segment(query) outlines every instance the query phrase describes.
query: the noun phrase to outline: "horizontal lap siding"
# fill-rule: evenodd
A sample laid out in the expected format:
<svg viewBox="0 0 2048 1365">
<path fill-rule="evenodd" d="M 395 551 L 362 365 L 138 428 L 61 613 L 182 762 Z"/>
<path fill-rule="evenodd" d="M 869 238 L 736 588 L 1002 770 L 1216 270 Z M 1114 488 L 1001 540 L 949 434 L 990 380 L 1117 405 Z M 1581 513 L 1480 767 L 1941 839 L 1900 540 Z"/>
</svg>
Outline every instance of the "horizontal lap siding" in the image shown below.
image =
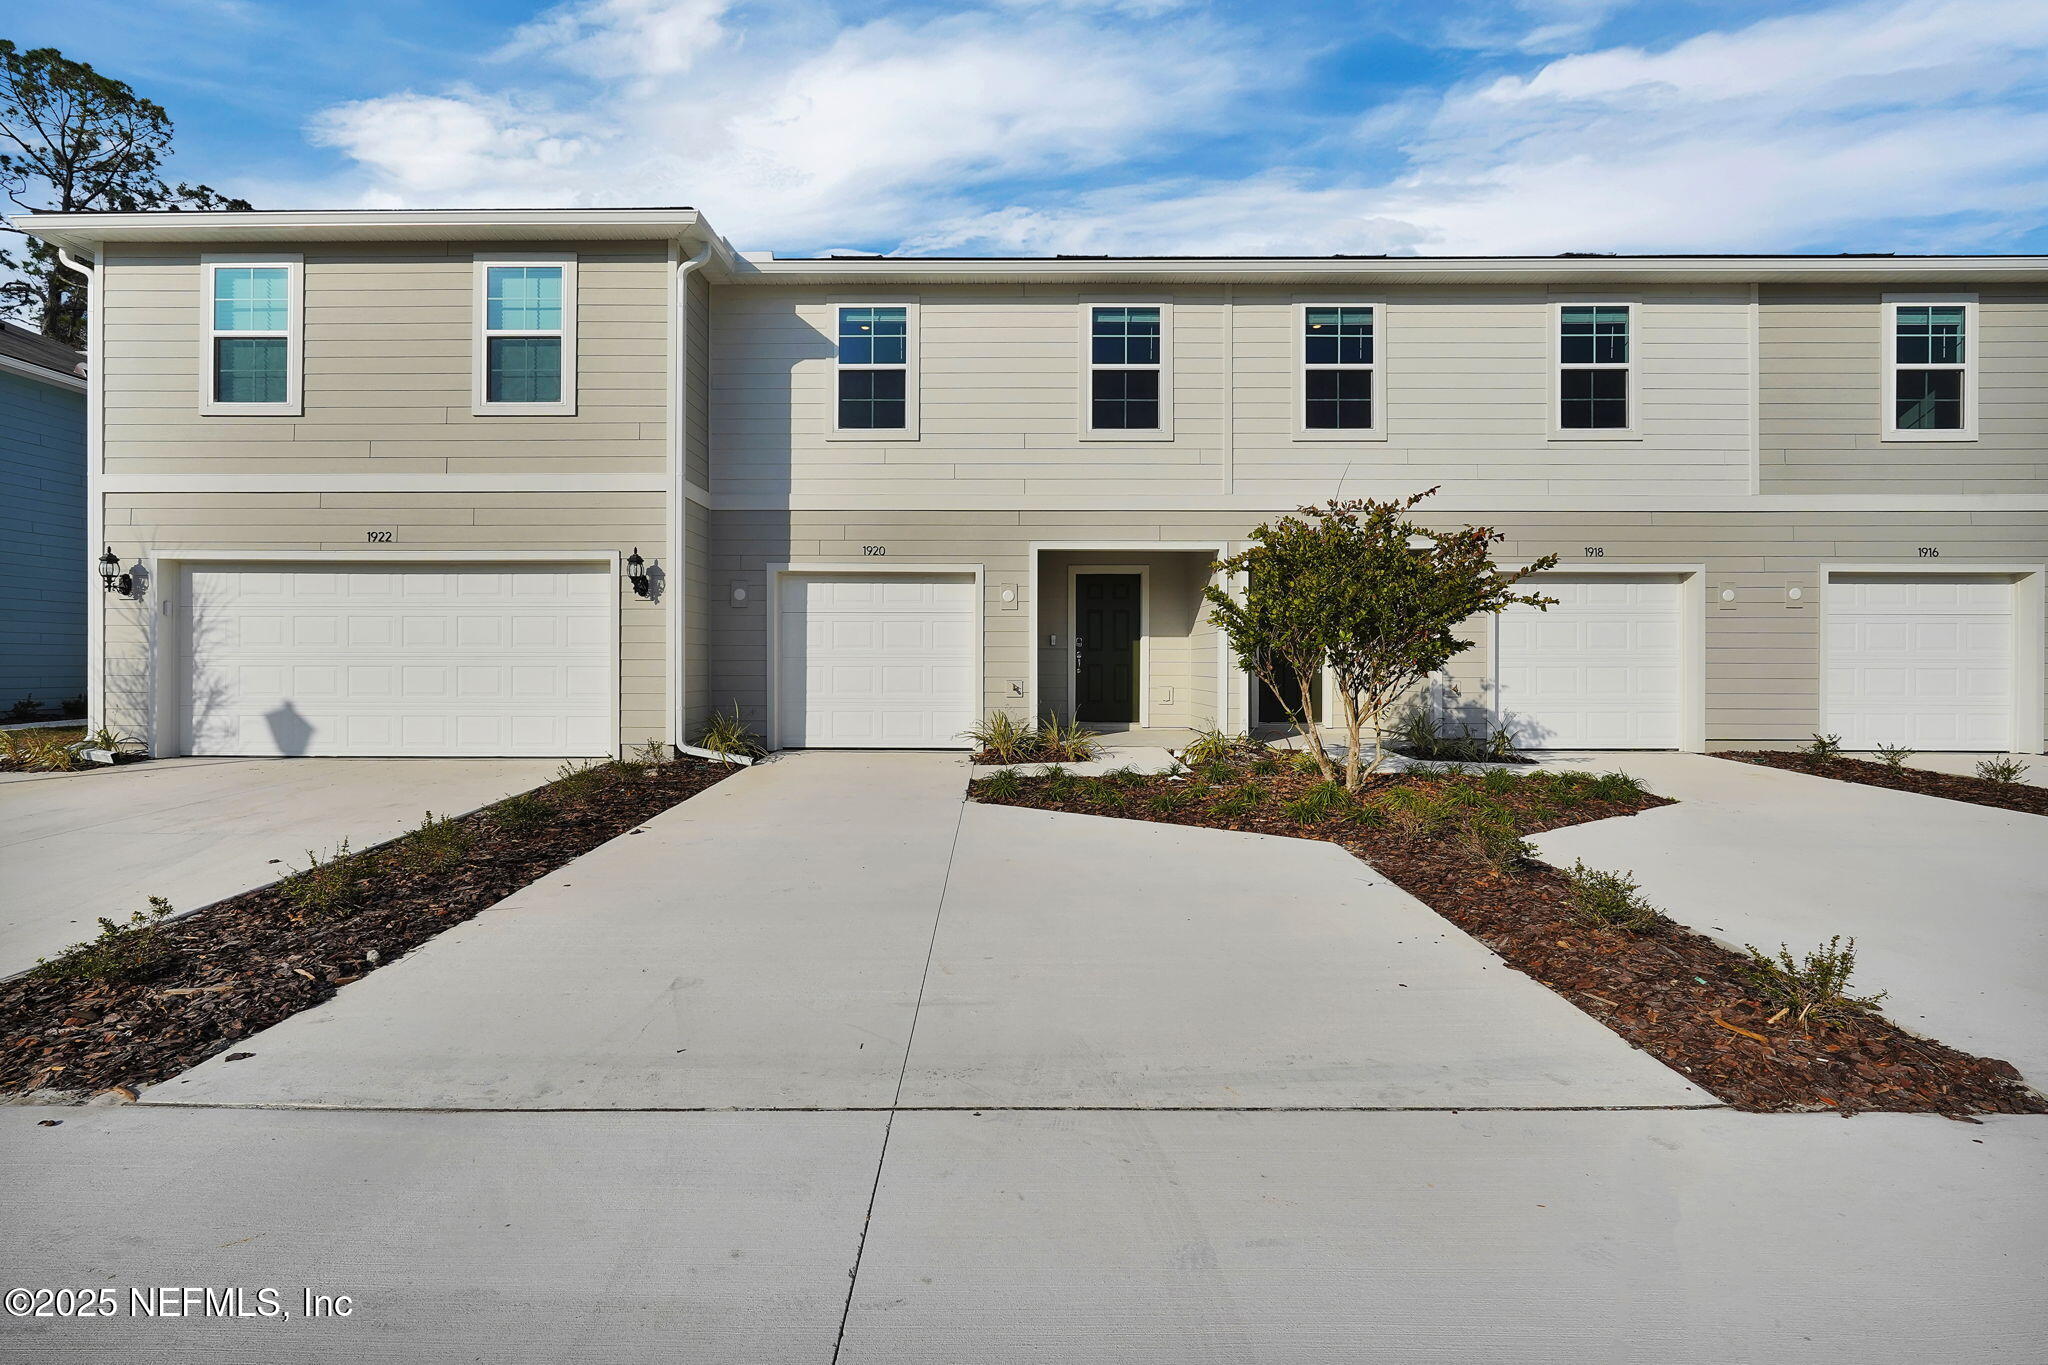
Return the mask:
<svg viewBox="0 0 2048 1365">
<path fill-rule="evenodd" d="M 1881 403 L 1887 373 L 1882 331 L 1884 294 L 1927 290 L 1775 285 L 1761 288 L 1761 486 L 1764 493 L 2048 493 L 2048 287 L 1991 285 L 1957 291 L 1978 296 L 1979 437 L 1967 442 L 1881 441 Z"/>
<path fill-rule="evenodd" d="M 368 529 L 392 530 L 394 540 L 375 549 L 401 563 L 410 551 L 510 552 L 643 550 L 664 545 L 666 530 L 658 500 L 644 496 L 625 502 L 614 494 L 426 494 L 353 492 L 335 493 L 108 495 L 106 536 L 125 561 L 177 550 L 285 550 L 317 557 L 321 552 L 365 550 Z M 665 612 L 661 602 L 636 597 L 621 578 L 620 739 L 627 747 L 668 735 Z M 149 730 L 150 654 L 145 634 L 149 595 L 139 601 L 108 603 L 106 661 L 108 720 L 116 729 L 139 737 Z"/>
<path fill-rule="evenodd" d="M 201 416 L 198 410 L 202 354 L 200 251 L 189 248 L 137 248 L 108 252 L 102 342 L 107 376 L 105 450 L 110 475 L 659 473 L 667 466 L 667 268 L 663 248 L 571 243 L 578 256 L 578 411 L 571 417 L 477 417 L 472 415 L 473 249 L 466 245 L 317 245 L 304 248 L 304 413 L 297 417 Z"/>
<path fill-rule="evenodd" d="M 86 612 L 94 551 L 86 541 L 85 433 L 86 407 L 84 394 L 9 373 L 0 373 L 0 712 L 28 695 L 45 704 L 67 700 L 86 691 Z"/>
<path fill-rule="evenodd" d="M 2048 516 L 1990 511 L 1933 513 L 1472 513 L 1438 519 L 1446 525 L 1488 522 L 1508 536 L 1497 557 L 1511 566 L 1551 552 L 1573 561 L 1597 545 L 1602 565 L 1702 563 L 1706 566 L 1707 739 L 1712 744 L 1803 741 L 1819 722 L 1818 573 L 1822 561 L 1885 562 L 1913 569 L 1921 546 L 1937 548 L 1943 564 L 2048 562 Z M 765 724 L 765 565 L 775 562 L 860 560 L 864 545 L 880 545 L 896 561 L 986 566 L 986 707 L 1024 714 L 1024 703 L 1007 694 L 1009 681 L 1039 672 L 1041 707 L 1062 695 L 1050 682 L 1064 664 L 1045 660 L 1044 633 L 1065 630 L 1062 586 L 1041 601 L 1040 639 L 1030 638 L 1031 542 L 1230 541 L 1234 546 L 1261 517 L 1227 513 L 847 511 L 712 512 L 710 576 L 716 586 L 708 618 L 712 690 L 721 705 L 734 700 L 757 726 Z M 1476 700 L 1492 665 L 1483 644 L 1460 656 L 1451 671 L 1463 690 Z M 1213 643 L 1188 651 L 1189 674 L 1201 696 L 1198 668 L 1212 668 Z M 1244 725 L 1242 687 L 1232 686 L 1228 729 Z M 1106 549 L 1088 559 L 1128 563 L 1145 557 L 1141 551 Z M 1004 583 L 1015 583 L 1026 600 L 1006 612 L 997 597 Z M 728 592 L 734 582 L 749 587 L 747 602 L 735 608 Z M 1802 587 L 1805 606 L 1788 607 L 1785 589 Z M 1724 586 L 1739 594 L 1731 610 L 1717 600 Z"/>
</svg>

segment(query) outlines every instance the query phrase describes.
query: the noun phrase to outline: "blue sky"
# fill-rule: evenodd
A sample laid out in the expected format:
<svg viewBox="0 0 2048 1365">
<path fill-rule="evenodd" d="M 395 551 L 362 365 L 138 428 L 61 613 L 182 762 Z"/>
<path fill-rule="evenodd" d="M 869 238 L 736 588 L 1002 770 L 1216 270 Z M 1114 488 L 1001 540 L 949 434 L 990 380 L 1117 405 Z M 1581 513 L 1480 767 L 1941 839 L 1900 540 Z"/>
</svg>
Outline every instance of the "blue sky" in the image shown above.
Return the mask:
<svg viewBox="0 0 2048 1365">
<path fill-rule="evenodd" d="M 18 12 L 5 35 L 91 62 L 168 106 L 179 127 L 178 173 L 268 207 L 693 204 L 741 248 L 803 253 L 838 248 L 956 253 L 1546 253 L 1558 251 L 2048 251 L 2048 0 L 1887 0 L 1802 4 L 1715 0 L 1440 0 L 1429 3 L 1201 3 L 1197 0 L 983 0 L 978 4 L 581 0 L 551 5 L 418 0 L 73 0 Z"/>
</svg>

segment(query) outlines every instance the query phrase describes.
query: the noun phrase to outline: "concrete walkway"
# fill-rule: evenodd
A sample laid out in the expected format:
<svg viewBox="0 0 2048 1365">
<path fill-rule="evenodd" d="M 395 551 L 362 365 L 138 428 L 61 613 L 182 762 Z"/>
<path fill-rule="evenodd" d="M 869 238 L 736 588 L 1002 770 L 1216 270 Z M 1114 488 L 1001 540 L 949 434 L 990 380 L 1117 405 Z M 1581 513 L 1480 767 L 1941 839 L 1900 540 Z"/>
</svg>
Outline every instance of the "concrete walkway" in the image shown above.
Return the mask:
<svg viewBox="0 0 2048 1365">
<path fill-rule="evenodd" d="M 217 1058 L 147 1092 L 145 1102 L 423 1108 L 1210 1107 L 1600 1106 L 1714 1103 L 1711 1097 L 1521 974 L 1340 850 L 1318 843 L 965 804 L 963 762 L 947 755 L 815 753 L 757 767 L 668 812 L 307 1011 L 239 1045 L 245 1060 Z"/>
<path fill-rule="evenodd" d="M 1680 803 L 1630 818 L 1568 827 L 1535 839 L 1546 860 L 1633 870 L 1647 896 L 1681 922 L 1732 944 L 1804 952 L 1838 934 L 1858 940 L 1858 986 L 1890 993 L 1884 1011 L 1899 1023 L 1959 1048 L 2011 1061 L 2036 1085 L 2048 1082 L 2048 821 L 2041 817 L 1695 755 L 1644 753 L 1552 757 L 1553 765 L 1627 770 Z"/>
<path fill-rule="evenodd" d="M 276 880 L 304 862 L 306 850 L 331 851 L 345 836 L 357 849 L 387 840 L 418 824 L 424 812 L 461 813 L 548 781 L 560 765 L 556 759 L 193 759 L 162 760 L 107 770 L 48 776 L 0 788 L 0 974 L 11 974 L 94 934 L 100 915 L 124 921 L 153 895 L 163 896 L 183 912 Z"/>
</svg>

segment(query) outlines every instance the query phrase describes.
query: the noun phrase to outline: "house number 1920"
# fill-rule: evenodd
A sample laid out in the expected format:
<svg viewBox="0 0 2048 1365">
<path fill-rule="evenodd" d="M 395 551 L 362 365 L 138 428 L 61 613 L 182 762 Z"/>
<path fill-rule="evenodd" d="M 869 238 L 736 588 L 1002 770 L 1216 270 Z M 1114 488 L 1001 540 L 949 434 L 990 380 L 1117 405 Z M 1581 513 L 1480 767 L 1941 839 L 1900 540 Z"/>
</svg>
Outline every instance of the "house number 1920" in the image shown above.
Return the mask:
<svg viewBox="0 0 2048 1365">
<path fill-rule="evenodd" d="M 864 557 L 882 557 L 887 555 L 886 546 L 876 545 L 862 545 L 862 553 Z"/>
</svg>

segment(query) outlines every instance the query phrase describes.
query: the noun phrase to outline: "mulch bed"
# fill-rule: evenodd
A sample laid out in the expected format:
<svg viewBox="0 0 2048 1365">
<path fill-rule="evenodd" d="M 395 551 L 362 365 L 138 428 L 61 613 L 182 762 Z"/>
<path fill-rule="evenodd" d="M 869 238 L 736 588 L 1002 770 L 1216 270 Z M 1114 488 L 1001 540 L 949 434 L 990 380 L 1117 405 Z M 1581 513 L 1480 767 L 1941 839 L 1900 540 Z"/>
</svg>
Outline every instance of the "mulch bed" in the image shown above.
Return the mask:
<svg viewBox="0 0 2048 1365">
<path fill-rule="evenodd" d="M 1992 807 L 2048 816 L 2048 788 L 2024 783 L 2000 783 L 1973 776 L 1939 773 L 1909 766 L 1894 767 L 1878 762 L 1844 757 L 1822 758 L 1793 751 L 1724 751 L 1712 756 L 1751 764 Z"/>
<path fill-rule="evenodd" d="M 975 797 L 992 803 L 1314 839 L 1341 845 L 1526 973 L 1735 1108 L 1756 1112 L 1931 1112 L 1961 1118 L 1978 1113 L 2048 1113 L 2048 1101 L 2028 1089 L 2014 1067 L 1912 1035 L 1873 1013 L 1839 1024 L 1772 1023 L 1775 1008 L 1760 1001 L 1739 970 L 1746 956 L 1670 922 L 1641 933 L 1590 925 L 1571 908 L 1565 874 L 1540 862 L 1524 862 L 1507 875 L 1496 873 L 1442 836 L 1416 835 L 1342 819 L 1304 826 L 1279 808 L 1314 785 L 1315 778 L 1290 772 L 1258 778 L 1272 794 L 1258 809 L 1233 819 L 1208 810 L 1209 798 L 1228 789 L 1199 779 L 1125 778 L 1121 805 L 1084 779 L 1065 800 L 1048 797 L 1044 778 L 1027 777 L 1014 798 L 997 800 L 976 782 Z M 1635 800 L 1590 800 L 1568 811 L 1534 811 L 1509 796 L 1522 834 L 1636 813 L 1672 802 L 1648 793 Z M 1149 811 L 1145 798 L 1170 785 L 1195 793 L 1195 803 L 1175 813 Z M 1361 794 L 1369 798 L 1405 784 L 1471 779 L 1378 778 Z"/>
<path fill-rule="evenodd" d="M 656 765 L 608 764 L 592 770 L 595 776 L 545 786 L 532 794 L 552 806 L 539 827 L 519 834 L 498 826 L 490 809 L 462 818 L 472 846 L 455 861 L 422 871 L 402 857 L 403 839 L 357 855 L 349 873 L 363 892 L 361 908 L 337 915 L 311 915 L 293 908 L 275 886 L 249 892 L 159 924 L 153 931 L 171 951 L 167 965 L 145 982 L 115 983 L 50 979 L 32 973 L 0 983 L 0 1093 L 58 1090 L 76 1095 L 137 1088 L 165 1079 L 304 1009 L 580 856 L 736 772 L 738 768 L 687 757 Z"/>
</svg>

